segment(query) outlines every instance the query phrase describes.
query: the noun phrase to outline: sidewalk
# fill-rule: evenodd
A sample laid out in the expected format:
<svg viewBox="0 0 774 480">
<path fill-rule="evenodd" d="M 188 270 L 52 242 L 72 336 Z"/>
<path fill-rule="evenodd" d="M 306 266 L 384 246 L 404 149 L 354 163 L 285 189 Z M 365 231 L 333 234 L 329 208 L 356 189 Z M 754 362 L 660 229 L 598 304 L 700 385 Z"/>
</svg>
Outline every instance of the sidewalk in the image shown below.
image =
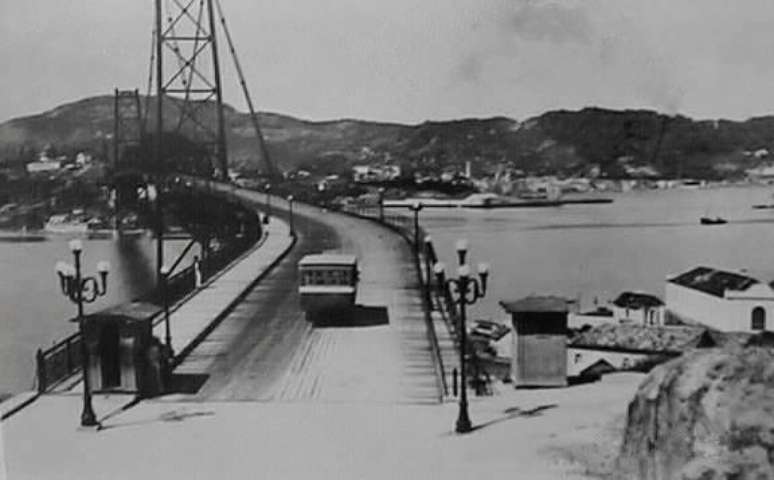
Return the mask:
<svg viewBox="0 0 774 480">
<path fill-rule="evenodd" d="M 289 227 L 284 221 L 274 218 L 269 224 L 264 225 L 266 236 L 261 245 L 255 248 L 229 268 L 204 285 L 195 295 L 170 314 L 170 326 L 173 349 L 176 355 L 191 350 L 217 323 L 227 313 L 238 303 L 244 292 L 276 262 L 292 245 L 292 238 L 289 234 Z M 165 336 L 165 325 L 163 321 L 154 326 L 154 335 L 164 342 Z"/>
<path fill-rule="evenodd" d="M 149 478 L 182 479 L 396 479 L 464 479 L 477 478 L 582 479 L 595 478 L 609 468 L 617 450 L 625 409 L 643 375 L 627 373 L 606 376 L 601 382 L 561 389 L 515 390 L 508 388 L 496 397 L 471 397 L 470 413 L 476 430 L 463 436 L 452 433 L 458 405 L 450 403 L 430 406 L 367 403 L 245 402 L 191 402 L 145 401 L 122 413 L 120 408 L 128 398 L 99 396 L 94 403 L 105 427 L 99 431 L 77 429 L 81 398 L 75 394 L 43 396 L 33 408 L 25 409 L 2 425 L 5 448 L 6 473 L 9 480 L 46 479 L 126 479 Z M 120 412 L 104 419 L 105 412 Z"/>
</svg>

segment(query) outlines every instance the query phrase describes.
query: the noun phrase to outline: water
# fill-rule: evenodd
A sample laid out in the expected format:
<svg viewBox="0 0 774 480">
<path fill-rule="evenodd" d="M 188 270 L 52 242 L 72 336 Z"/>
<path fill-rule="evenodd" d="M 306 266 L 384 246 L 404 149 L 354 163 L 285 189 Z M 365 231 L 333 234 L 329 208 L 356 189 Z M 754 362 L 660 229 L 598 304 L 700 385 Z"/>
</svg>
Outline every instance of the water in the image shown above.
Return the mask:
<svg viewBox="0 0 774 480">
<path fill-rule="evenodd" d="M 78 324 L 67 321 L 75 316 L 77 307 L 61 294 L 58 277 L 54 268 L 58 260 L 74 262 L 67 244 L 68 236 L 51 236 L 44 242 L 0 242 L 0 393 L 17 392 L 30 389 L 33 385 L 35 352 L 38 347 L 44 348 L 76 331 Z M 108 293 L 92 304 L 85 305 L 86 314 L 132 299 L 152 288 L 155 280 L 155 240 L 148 236 L 111 240 L 83 240 L 83 270 L 85 275 L 96 274 L 96 262 L 106 259 L 112 265 L 108 278 Z M 170 260 L 176 258 L 185 246 L 186 241 L 166 241 L 165 246 L 165 259 Z"/>
<path fill-rule="evenodd" d="M 468 239 L 472 265 L 485 261 L 491 264 L 490 289 L 487 296 L 471 309 L 471 317 L 505 320 L 506 315 L 497 302 L 506 299 L 517 299 L 530 294 L 556 294 L 581 300 L 583 308 L 591 307 L 596 297 L 600 303 L 612 299 L 624 290 L 638 290 L 656 294 L 663 298 L 665 278 L 670 274 L 684 271 L 700 264 L 738 270 L 746 268 L 753 272 L 766 272 L 774 280 L 774 252 L 768 242 L 774 235 L 774 210 L 754 210 L 751 205 L 773 203 L 770 189 L 756 187 L 632 192 L 616 195 L 614 203 L 605 205 L 572 205 L 548 208 L 485 210 L 446 210 L 424 209 L 421 214 L 422 224 L 432 236 L 440 258 L 449 266 L 456 266 L 455 241 L 463 236 Z M 721 216 L 729 221 L 727 225 L 701 226 L 698 219 L 703 216 Z"/>
<path fill-rule="evenodd" d="M 463 236 L 469 240 L 471 263 L 486 261 L 492 266 L 488 296 L 471 308 L 471 318 L 506 319 L 497 301 L 518 298 L 533 293 L 580 297 L 583 305 L 590 308 L 595 297 L 604 302 L 624 290 L 641 290 L 663 296 L 665 277 L 700 264 L 729 268 L 774 271 L 774 252 L 770 252 L 768 240 L 774 237 L 774 210 L 753 210 L 752 204 L 773 203 L 769 188 L 720 188 L 707 190 L 681 190 L 634 192 L 615 196 L 615 204 L 502 210 L 426 209 L 421 212 L 421 223 L 432 234 L 439 256 L 448 265 L 455 265 L 454 241 Z M 30 243 L 0 243 L 0 393 L 29 389 L 33 383 L 35 349 L 48 345 L 74 331 L 76 326 L 66 320 L 74 316 L 75 307 L 61 295 L 54 267 L 57 260 L 72 260 L 65 237 Z M 154 241 L 147 237 L 126 241 L 96 240 L 84 241 L 85 271 L 93 274 L 97 260 L 109 260 L 112 265 L 108 295 L 87 307 L 87 313 L 133 298 L 153 285 Z M 704 215 L 725 217 L 730 223 L 718 226 L 699 226 L 698 219 Z M 185 242 L 167 242 L 169 259 Z"/>
</svg>

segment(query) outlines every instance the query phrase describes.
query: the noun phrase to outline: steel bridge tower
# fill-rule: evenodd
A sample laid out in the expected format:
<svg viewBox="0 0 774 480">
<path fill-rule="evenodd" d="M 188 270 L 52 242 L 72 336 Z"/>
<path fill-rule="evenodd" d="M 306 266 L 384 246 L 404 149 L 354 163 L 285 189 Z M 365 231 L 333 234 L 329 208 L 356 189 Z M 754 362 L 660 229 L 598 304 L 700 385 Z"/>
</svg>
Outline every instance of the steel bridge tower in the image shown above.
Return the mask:
<svg viewBox="0 0 774 480">
<path fill-rule="evenodd" d="M 138 89 L 132 90 L 121 90 L 115 89 L 114 94 L 114 120 L 113 143 L 113 157 L 112 165 L 114 170 L 117 169 L 123 154 L 124 148 L 129 147 L 139 148 L 142 142 L 144 136 L 143 119 L 139 93 Z"/>
<path fill-rule="evenodd" d="M 156 160 L 162 169 L 162 132 L 173 131 L 207 147 L 210 153 L 209 171 L 217 170 L 221 179 L 228 179 L 226 131 L 224 121 L 222 86 L 217 39 L 217 22 L 221 25 L 251 118 L 251 122 L 255 131 L 259 156 L 264 174 L 270 178 L 277 178 L 282 176 L 270 158 L 239 59 L 219 0 L 155 0 L 155 21 L 148 94 L 150 95 L 154 75 L 156 82 L 156 110 L 155 114 L 156 134 Z M 178 113 L 177 118 L 165 124 L 164 117 L 170 110 Z"/>
<path fill-rule="evenodd" d="M 156 107 L 155 117 L 156 135 L 156 160 L 160 169 L 163 161 L 161 144 L 164 131 L 174 131 L 208 148 L 211 156 L 209 171 L 218 171 L 218 177 L 227 179 L 228 169 L 220 68 L 212 0 L 155 0 L 155 33 Z M 177 118 L 173 125 L 163 119 L 167 102 L 177 113 Z M 212 110 L 213 100 L 215 107 L 214 116 Z"/>
</svg>

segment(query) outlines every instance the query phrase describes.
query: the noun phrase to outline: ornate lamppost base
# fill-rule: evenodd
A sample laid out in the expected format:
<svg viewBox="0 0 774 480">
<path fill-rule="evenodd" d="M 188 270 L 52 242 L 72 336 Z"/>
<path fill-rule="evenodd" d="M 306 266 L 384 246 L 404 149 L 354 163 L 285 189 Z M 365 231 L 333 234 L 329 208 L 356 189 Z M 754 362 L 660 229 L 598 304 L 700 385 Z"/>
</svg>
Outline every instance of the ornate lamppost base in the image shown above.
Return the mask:
<svg viewBox="0 0 774 480">
<path fill-rule="evenodd" d="M 465 410 L 461 410 L 456 422 L 455 429 L 456 433 L 467 433 L 473 430 L 471 421 L 468 416 L 467 409 L 463 409 Z"/>
<path fill-rule="evenodd" d="M 87 428 L 98 427 L 101 425 L 97 420 L 95 415 L 93 411 L 85 411 L 81 415 L 81 427 Z"/>
</svg>

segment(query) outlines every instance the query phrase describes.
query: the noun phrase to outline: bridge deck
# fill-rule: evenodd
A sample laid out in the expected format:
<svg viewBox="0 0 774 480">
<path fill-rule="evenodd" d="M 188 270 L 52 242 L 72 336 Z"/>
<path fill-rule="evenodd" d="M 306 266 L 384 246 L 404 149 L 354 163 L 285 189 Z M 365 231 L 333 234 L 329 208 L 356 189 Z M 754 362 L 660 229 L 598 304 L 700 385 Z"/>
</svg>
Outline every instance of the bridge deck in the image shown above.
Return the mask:
<svg viewBox="0 0 774 480">
<path fill-rule="evenodd" d="M 178 354 L 195 343 L 200 335 L 246 289 L 252 284 L 258 274 L 268 269 L 275 258 L 292 246 L 288 228 L 283 222 L 276 222 L 266 227 L 267 235 L 262 241 L 260 245 L 236 261 L 234 265 L 211 281 L 178 308 L 170 314 L 170 320 L 173 349 Z M 161 339 L 165 339 L 165 323 L 160 321 L 154 328 L 154 335 Z"/>
<path fill-rule="evenodd" d="M 414 266 L 408 245 L 393 233 L 375 224 L 306 206 L 296 205 L 296 223 L 299 239 L 297 246 L 218 326 L 186 359 L 175 373 L 207 379 L 193 400 L 312 401 L 321 402 L 358 401 L 404 403 L 434 403 L 439 397 Z M 304 254 L 335 248 L 359 255 L 361 274 L 357 303 L 356 326 L 319 328 L 307 323 L 298 301 L 296 263 Z"/>
</svg>

